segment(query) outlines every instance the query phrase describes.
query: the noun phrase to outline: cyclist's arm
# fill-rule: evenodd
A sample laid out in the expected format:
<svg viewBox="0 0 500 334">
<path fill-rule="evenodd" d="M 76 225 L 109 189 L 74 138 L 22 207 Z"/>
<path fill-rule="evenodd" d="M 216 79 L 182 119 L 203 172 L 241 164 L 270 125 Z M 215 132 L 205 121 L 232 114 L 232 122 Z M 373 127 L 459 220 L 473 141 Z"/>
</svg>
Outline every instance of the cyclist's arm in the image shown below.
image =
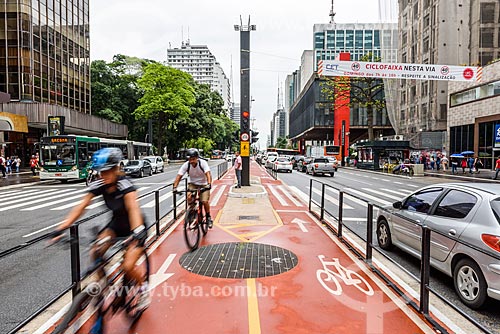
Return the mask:
<svg viewBox="0 0 500 334">
<path fill-rule="evenodd" d="M 182 175 L 178 174 L 175 179 L 173 184 L 173 188 L 176 189 L 178 185 L 179 184 L 182 177 Z"/>
<path fill-rule="evenodd" d="M 127 210 L 129 217 L 131 231 L 138 227 L 142 225 L 143 225 L 143 221 L 142 216 L 140 209 L 138 205 L 137 197 L 137 193 L 135 190 L 124 195 L 124 198 L 125 206 Z"/>
<path fill-rule="evenodd" d="M 207 180 L 207 182 L 210 186 L 212 182 L 212 179 L 211 172 L 209 171 L 205 173 Z"/>
<path fill-rule="evenodd" d="M 73 209 L 71 211 L 63 223 L 60 224 L 57 228 L 58 231 L 61 231 L 71 226 L 82 214 L 85 209 L 90 203 L 94 196 L 95 195 L 91 193 L 87 193 L 80 204 Z"/>
</svg>

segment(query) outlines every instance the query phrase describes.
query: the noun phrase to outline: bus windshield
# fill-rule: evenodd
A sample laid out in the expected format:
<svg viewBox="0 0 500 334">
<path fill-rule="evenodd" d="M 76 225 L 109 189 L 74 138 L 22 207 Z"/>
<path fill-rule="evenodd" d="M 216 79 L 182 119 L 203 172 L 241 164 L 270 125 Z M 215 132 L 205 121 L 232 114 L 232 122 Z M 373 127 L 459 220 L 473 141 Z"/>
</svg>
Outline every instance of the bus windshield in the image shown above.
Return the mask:
<svg viewBox="0 0 500 334">
<path fill-rule="evenodd" d="M 41 166 L 72 166 L 76 164 L 75 153 L 75 144 L 41 144 Z"/>
</svg>

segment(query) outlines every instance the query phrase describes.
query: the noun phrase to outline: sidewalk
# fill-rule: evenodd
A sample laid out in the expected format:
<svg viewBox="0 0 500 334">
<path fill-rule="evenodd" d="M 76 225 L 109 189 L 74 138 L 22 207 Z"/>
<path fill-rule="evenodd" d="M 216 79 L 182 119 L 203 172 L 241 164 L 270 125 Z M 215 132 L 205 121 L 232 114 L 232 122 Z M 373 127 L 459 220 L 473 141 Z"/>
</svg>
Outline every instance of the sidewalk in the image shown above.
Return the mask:
<svg viewBox="0 0 500 334">
<path fill-rule="evenodd" d="M 39 176 L 37 171 L 36 176 L 33 176 L 31 170 L 27 169 L 21 169 L 19 173 L 13 172 L 10 174 L 6 174 L 6 178 L 2 178 L 1 173 L 0 174 L 0 190 L 6 187 L 10 188 L 14 187 L 18 185 L 25 185 L 29 183 L 40 182 L 46 182 L 48 181 L 40 181 Z M 49 181 L 50 183 L 54 181 Z"/>
<path fill-rule="evenodd" d="M 235 176 L 233 169 L 221 179 L 214 181 L 211 197 L 211 213 L 214 218 L 214 228 L 203 238 L 197 251 L 188 253 L 184 243 L 182 218 L 150 249 L 152 304 L 130 331 L 130 322 L 121 315 L 114 316 L 106 326 L 106 334 L 136 333 L 140 334 L 173 333 L 247 333 L 251 334 L 270 333 L 409 333 L 435 333 L 435 330 L 388 288 L 386 283 L 373 273 L 308 212 L 307 206 L 280 181 L 272 179 L 260 166 L 251 161 L 251 186 L 234 189 Z M 85 324 L 77 333 L 89 333 Z"/>
</svg>

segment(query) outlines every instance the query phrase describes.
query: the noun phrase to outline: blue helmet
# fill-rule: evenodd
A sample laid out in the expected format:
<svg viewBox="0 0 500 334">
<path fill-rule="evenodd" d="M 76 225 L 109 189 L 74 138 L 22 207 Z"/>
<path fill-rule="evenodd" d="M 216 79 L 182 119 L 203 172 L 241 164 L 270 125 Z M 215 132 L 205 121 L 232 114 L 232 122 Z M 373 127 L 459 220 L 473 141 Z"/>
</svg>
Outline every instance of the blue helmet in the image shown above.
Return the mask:
<svg viewBox="0 0 500 334">
<path fill-rule="evenodd" d="M 119 165 L 119 164 L 122 159 L 123 155 L 121 150 L 117 148 L 104 148 L 95 152 L 92 158 L 93 168 L 98 171 L 104 171 L 109 170 Z"/>
</svg>

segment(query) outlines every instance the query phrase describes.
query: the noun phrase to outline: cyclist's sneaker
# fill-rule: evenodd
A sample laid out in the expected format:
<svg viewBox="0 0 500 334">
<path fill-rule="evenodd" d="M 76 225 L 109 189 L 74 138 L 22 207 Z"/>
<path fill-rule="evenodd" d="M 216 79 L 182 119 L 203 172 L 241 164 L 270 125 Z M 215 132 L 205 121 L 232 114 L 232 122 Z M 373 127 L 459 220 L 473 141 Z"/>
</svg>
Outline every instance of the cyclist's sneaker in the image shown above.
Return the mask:
<svg viewBox="0 0 500 334">
<path fill-rule="evenodd" d="M 207 219 L 208 227 L 211 229 L 213 226 L 213 222 L 210 216 L 207 216 L 206 221 Z"/>
<path fill-rule="evenodd" d="M 139 293 L 139 298 L 137 306 L 138 309 L 142 311 L 148 308 L 151 302 L 150 298 L 150 294 L 148 284 L 147 282 L 144 282 L 140 288 Z"/>
</svg>

